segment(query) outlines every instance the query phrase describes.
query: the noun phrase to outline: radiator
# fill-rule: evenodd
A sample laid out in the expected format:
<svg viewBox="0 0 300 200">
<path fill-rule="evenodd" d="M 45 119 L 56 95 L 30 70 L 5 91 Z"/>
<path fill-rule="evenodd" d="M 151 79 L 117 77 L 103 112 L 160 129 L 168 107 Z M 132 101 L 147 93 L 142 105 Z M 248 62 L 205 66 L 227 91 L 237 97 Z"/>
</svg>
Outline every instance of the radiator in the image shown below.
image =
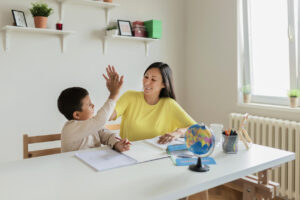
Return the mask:
<svg viewBox="0 0 300 200">
<path fill-rule="evenodd" d="M 280 188 L 279 195 L 282 197 L 295 200 L 300 200 L 300 123 L 298 122 L 277 119 L 254 116 L 249 115 L 245 128 L 250 136 L 253 142 L 257 144 L 268 146 L 284 150 L 290 151 L 296 153 L 296 159 L 293 161 L 282 165 L 269 172 L 268 174 L 272 181 L 280 183 Z M 238 129 L 241 121 L 244 115 L 236 113 L 231 113 L 229 117 L 229 127 L 231 128 Z"/>
</svg>

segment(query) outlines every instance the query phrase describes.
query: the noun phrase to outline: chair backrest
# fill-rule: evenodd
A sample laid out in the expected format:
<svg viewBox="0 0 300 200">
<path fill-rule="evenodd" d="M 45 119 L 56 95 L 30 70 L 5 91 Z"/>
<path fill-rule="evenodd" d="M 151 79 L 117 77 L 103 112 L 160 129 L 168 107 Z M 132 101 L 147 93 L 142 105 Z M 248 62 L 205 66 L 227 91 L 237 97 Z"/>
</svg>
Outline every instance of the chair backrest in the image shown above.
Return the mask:
<svg viewBox="0 0 300 200">
<path fill-rule="evenodd" d="M 107 125 L 104 127 L 110 130 L 119 130 L 121 126 L 120 124 L 110 124 L 108 125 Z"/>
<path fill-rule="evenodd" d="M 37 143 L 48 142 L 54 141 L 61 140 L 61 134 L 39 135 L 41 136 L 29 136 L 26 134 L 24 134 L 23 137 L 23 158 L 25 159 L 29 158 L 42 156 L 54 154 L 61 153 L 61 149 L 60 147 L 47 149 L 31 151 L 28 151 L 29 144 Z"/>
<path fill-rule="evenodd" d="M 29 144 L 47 142 L 56 141 L 61 140 L 61 134 L 40 135 L 38 136 L 29 136 L 26 134 L 24 134 L 23 137 L 23 158 L 25 159 L 29 158 L 42 156 L 54 154 L 61 153 L 61 149 L 60 147 L 47 149 L 31 151 L 29 151 Z M 104 127 L 110 130 L 119 130 L 120 128 L 120 124 L 109 124 Z"/>
</svg>

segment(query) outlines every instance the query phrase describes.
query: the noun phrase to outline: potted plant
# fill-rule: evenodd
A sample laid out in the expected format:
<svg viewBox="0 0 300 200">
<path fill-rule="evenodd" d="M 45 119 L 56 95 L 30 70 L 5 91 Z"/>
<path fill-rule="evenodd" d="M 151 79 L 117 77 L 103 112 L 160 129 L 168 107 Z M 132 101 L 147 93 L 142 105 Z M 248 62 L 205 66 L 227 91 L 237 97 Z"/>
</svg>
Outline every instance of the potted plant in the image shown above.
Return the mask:
<svg viewBox="0 0 300 200">
<path fill-rule="evenodd" d="M 45 3 L 41 3 L 37 2 L 36 3 L 32 3 L 32 8 L 30 8 L 30 11 L 32 15 L 34 18 L 35 27 L 38 28 L 46 28 L 47 26 L 47 22 L 48 16 L 52 14 L 53 13 L 53 9 L 48 7 L 49 6 Z"/>
<path fill-rule="evenodd" d="M 246 103 L 250 103 L 251 99 L 251 87 L 248 83 L 248 85 L 244 85 L 242 88 L 243 98 L 243 102 Z"/>
<path fill-rule="evenodd" d="M 106 35 L 109 36 L 118 35 L 118 27 L 115 25 L 107 27 L 106 31 Z"/>
<path fill-rule="evenodd" d="M 291 89 L 288 93 L 288 95 L 290 99 L 290 105 L 293 109 L 294 108 L 298 106 L 298 98 L 300 95 L 300 90 L 296 89 Z"/>
</svg>

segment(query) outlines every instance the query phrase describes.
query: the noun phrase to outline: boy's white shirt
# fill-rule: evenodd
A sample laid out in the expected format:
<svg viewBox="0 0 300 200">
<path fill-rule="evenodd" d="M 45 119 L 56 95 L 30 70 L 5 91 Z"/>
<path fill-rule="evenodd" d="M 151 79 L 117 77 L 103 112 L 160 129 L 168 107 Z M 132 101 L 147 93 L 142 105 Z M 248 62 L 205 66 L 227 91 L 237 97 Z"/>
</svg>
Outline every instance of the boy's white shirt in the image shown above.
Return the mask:
<svg viewBox="0 0 300 200">
<path fill-rule="evenodd" d="M 97 147 L 101 146 L 101 144 L 108 145 L 112 148 L 118 140 L 115 138 L 115 134 L 104 128 L 107 121 L 108 121 L 114 110 L 116 102 L 112 99 L 108 99 L 102 107 L 100 108 L 95 116 L 87 120 L 70 120 L 66 122 L 62 130 L 61 137 L 61 146 L 62 152 L 74 151 L 77 150 L 90 148 Z"/>
</svg>

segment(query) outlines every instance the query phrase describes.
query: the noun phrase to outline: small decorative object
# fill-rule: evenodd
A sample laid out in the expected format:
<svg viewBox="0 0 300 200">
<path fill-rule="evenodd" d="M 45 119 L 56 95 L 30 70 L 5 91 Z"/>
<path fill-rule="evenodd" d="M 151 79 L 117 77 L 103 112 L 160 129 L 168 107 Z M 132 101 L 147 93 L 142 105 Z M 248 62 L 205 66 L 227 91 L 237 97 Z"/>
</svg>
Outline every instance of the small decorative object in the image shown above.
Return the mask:
<svg viewBox="0 0 300 200">
<path fill-rule="evenodd" d="M 251 85 L 247 84 L 249 85 L 244 85 L 241 90 L 242 90 L 243 96 L 243 102 L 246 103 L 250 103 L 251 101 Z"/>
<path fill-rule="evenodd" d="M 232 130 L 227 130 L 223 131 L 222 136 L 223 134 L 223 142 L 222 147 L 224 152 L 227 153 L 237 153 L 238 151 L 238 135 L 236 131 L 231 129 Z"/>
<path fill-rule="evenodd" d="M 144 24 L 146 28 L 147 34 L 148 37 L 151 38 L 160 39 L 162 35 L 162 21 L 158 20 L 150 20 L 148 21 L 144 21 Z"/>
<path fill-rule="evenodd" d="M 36 2 L 38 3 L 32 3 L 32 9 L 31 7 L 30 11 L 34 18 L 35 27 L 38 28 L 46 28 L 47 26 L 47 17 L 53 13 L 53 9 L 48 7 L 49 6 L 45 3 L 40 3 Z"/>
<path fill-rule="evenodd" d="M 27 24 L 24 12 L 23 11 L 13 10 L 12 9 L 13 19 L 14 17 L 14 22 L 16 26 L 25 27 L 27 27 Z"/>
<path fill-rule="evenodd" d="M 189 168 L 190 170 L 198 172 L 204 172 L 209 171 L 209 167 L 206 165 L 202 165 L 201 158 L 207 157 L 208 156 L 213 152 L 215 145 L 215 137 L 211 130 L 210 129 L 204 125 L 195 124 L 195 125 L 190 126 L 187 130 L 185 134 L 185 139 L 188 150 L 198 157 L 197 164 L 195 165 L 190 165 Z"/>
<path fill-rule="evenodd" d="M 242 140 L 242 141 L 244 144 L 247 150 L 252 146 L 252 142 L 253 143 L 246 130 L 245 127 L 248 117 L 248 113 L 246 113 L 243 118 L 240 124 L 239 128 L 237 132 L 239 136 L 240 140 Z"/>
<path fill-rule="evenodd" d="M 136 21 L 134 22 L 133 23 L 133 35 L 136 37 L 146 37 L 146 29 L 144 25 L 144 22 L 142 21 Z"/>
<path fill-rule="evenodd" d="M 293 109 L 294 108 L 298 107 L 298 98 L 300 95 L 300 90 L 296 89 L 292 89 L 288 92 L 288 96 L 290 97 L 290 105 Z"/>
<path fill-rule="evenodd" d="M 117 20 L 119 31 L 120 35 L 125 36 L 132 36 L 132 30 L 130 21 L 122 20 Z"/>
<path fill-rule="evenodd" d="M 112 3 L 112 0 L 102 0 L 107 3 Z"/>
<path fill-rule="evenodd" d="M 62 22 L 57 22 L 56 25 L 56 30 L 63 30 L 63 26 Z"/>
<path fill-rule="evenodd" d="M 115 24 L 114 26 L 111 26 L 107 27 L 106 31 L 106 35 L 109 36 L 119 35 L 118 34 L 118 28 Z"/>
</svg>

